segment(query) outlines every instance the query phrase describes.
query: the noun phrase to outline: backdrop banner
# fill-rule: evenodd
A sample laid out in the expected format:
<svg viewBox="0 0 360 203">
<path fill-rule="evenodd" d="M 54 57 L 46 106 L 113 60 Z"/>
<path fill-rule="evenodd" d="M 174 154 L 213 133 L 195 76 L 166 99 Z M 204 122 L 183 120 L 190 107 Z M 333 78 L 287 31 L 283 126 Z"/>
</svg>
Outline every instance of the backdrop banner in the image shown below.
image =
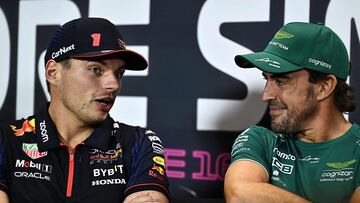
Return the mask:
<svg viewBox="0 0 360 203">
<path fill-rule="evenodd" d="M 114 119 L 129 124 L 150 128 L 160 135 L 166 148 L 167 171 L 171 186 L 171 196 L 179 198 L 223 198 L 223 182 L 225 173 L 230 163 L 230 152 L 233 141 L 240 132 L 256 123 L 267 125 L 269 119 L 266 115 L 267 105 L 260 100 L 265 81 L 257 69 L 239 69 L 234 62 L 234 56 L 263 50 L 268 42 L 279 28 L 286 23 L 294 21 L 321 23 L 333 29 L 345 43 L 352 61 L 352 72 L 348 81 L 358 94 L 357 101 L 360 97 L 360 48 L 359 44 L 360 0 L 319 0 L 315 1 L 305 0 L 300 1 L 288 0 L 134 0 L 79 0 L 75 1 L 63 0 L 0 0 L 0 123 L 28 116 L 39 110 L 49 98 L 46 88 L 43 57 L 52 34 L 61 24 L 78 17 L 104 17 L 116 24 L 126 41 L 128 47 L 141 53 L 149 60 L 149 67 L 146 71 L 138 72 L 127 71 L 123 80 L 122 89 L 111 112 Z M 360 123 L 360 109 L 348 115 L 350 121 Z"/>
</svg>

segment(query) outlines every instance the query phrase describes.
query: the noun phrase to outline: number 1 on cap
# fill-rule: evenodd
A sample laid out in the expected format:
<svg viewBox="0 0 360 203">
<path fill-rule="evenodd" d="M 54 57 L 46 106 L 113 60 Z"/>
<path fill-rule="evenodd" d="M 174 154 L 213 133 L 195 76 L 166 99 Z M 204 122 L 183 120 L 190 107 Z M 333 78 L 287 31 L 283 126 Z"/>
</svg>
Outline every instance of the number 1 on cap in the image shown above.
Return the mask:
<svg viewBox="0 0 360 203">
<path fill-rule="evenodd" d="M 93 38 L 93 42 L 92 46 L 99 46 L 100 45 L 100 41 L 101 35 L 100 33 L 95 33 L 90 36 Z"/>
</svg>

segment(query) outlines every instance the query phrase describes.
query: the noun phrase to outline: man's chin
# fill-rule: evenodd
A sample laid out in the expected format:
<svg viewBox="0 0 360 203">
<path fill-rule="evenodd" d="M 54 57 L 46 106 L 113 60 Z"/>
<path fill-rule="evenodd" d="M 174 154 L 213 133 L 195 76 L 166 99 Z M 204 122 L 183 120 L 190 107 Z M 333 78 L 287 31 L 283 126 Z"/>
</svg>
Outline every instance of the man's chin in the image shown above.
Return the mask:
<svg viewBox="0 0 360 203">
<path fill-rule="evenodd" d="M 279 122 L 276 122 L 272 121 L 271 123 L 271 127 L 272 131 L 273 131 L 280 134 L 287 134 L 287 130 L 286 126 L 285 126 Z"/>
<path fill-rule="evenodd" d="M 92 119 L 87 122 L 89 124 L 87 125 L 95 126 L 99 125 L 106 120 L 106 119 L 108 115 L 108 113 L 105 114 L 100 116 L 92 117 Z"/>
<path fill-rule="evenodd" d="M 281 134 L 287 137 L 290 137 L 295 133 L 294 130 L 293 126 L 291 126 L 288 124 L 280 123 L 276 122 L 275 124 L 275 122 L 271 122 L 271 130 L 276 133 Z"/>
</svg>

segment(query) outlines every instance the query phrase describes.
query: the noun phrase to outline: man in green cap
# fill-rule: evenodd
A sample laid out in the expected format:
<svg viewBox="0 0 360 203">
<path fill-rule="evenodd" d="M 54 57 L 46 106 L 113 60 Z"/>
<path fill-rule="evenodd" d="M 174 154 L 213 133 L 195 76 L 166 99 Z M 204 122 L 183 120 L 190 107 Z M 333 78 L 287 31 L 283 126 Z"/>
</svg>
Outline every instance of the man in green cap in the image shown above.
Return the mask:
<svg viewBox="0 0 360 203">
<path fill-rule="evenodd" d="M 350 64 L 346 48 L 338 36 L 326 26 L 308 23 L 290 23 L 280 28 L 263 52 L 235 56 L 235 61 L 237 65 L 243 68 L 255 67 L 261 70 L 266 82 L 262 96 L 262 100 L 268 103 L 271 120 L 271 129 L 254 125 L 240 134 L 234 143 L 231 154 L 231 164 L 226 174 L 225 181 L 225 195 L 227 202 L 355 202 L 360 202 L 360 173 L 360 126 L 347 121 L 343 113 L 355 110 L 354 94 L 351 88 L 346 82 L 350 69 Z"/>
</svg>

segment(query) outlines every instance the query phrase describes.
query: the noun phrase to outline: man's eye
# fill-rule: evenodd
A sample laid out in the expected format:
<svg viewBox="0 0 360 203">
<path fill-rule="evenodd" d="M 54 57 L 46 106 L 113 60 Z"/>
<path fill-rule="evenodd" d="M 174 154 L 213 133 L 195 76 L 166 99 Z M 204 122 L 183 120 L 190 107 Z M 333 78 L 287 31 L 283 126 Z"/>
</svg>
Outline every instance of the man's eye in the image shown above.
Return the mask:
<svg viewBox="0 0 360 203">
<path fill-rule="evenodd" d="M 275 80 L 276 84 L 280 86 L 284 85 L 286 83 L 284 81 L 280 80 Z"/>
<path fill-rule="evenodd" d="M 125 70 L 121 70 L 116 73 L 116 77 L 119 79 L 123 79 L 122 78 L 124 74 Z"/>
<path fill-rule="evenodd" d="M 92 73 L 96 74 L 100 74 L 101 73 L 101 69 L 98 67 L 92 67 L 89 69 Z"/>
</svg>

